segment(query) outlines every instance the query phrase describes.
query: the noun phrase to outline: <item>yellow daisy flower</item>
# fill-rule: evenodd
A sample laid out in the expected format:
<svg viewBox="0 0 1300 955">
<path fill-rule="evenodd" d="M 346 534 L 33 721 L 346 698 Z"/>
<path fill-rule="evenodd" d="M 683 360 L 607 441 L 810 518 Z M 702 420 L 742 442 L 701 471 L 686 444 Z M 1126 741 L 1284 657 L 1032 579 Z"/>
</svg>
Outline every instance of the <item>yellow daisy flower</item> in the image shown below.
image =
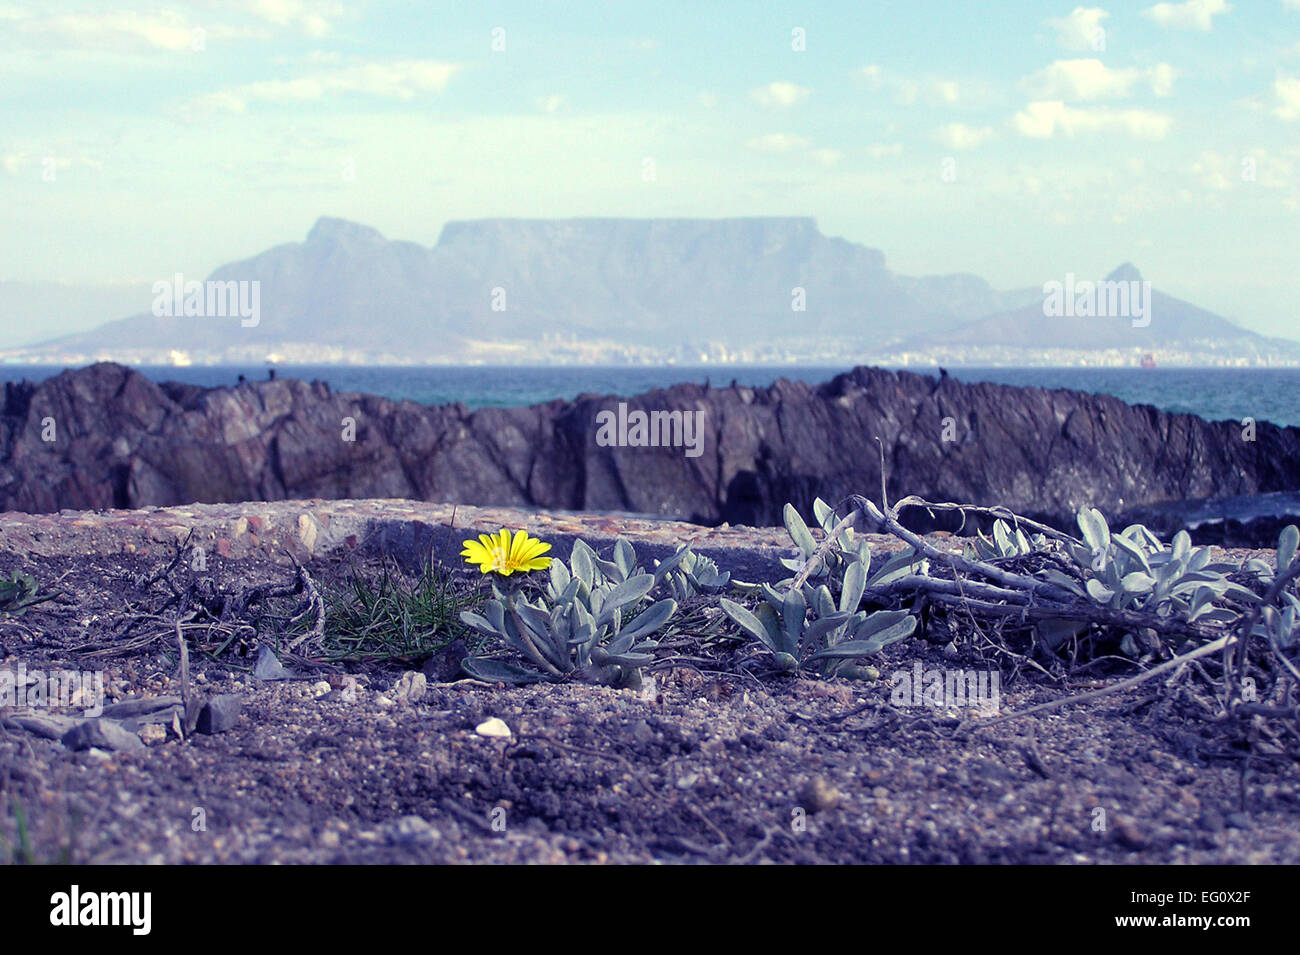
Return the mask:
<svg viewBox="0 0 1300 955">
<path fill-rule="evenodd" d="M 493 572 L 509 577 L 512 573 L 546 569 L 553 558 L 541 556 L 551 549 L 551 545 L 531 537 L 523 530 L 514 531 L 513 539 L 509 530 L 503 528 L 498 533 L 491 535 L 483 534 L 476 540 L 463 541 L 464 550 L 460 554 L 469 564 L 478 565 L 483 574 Z"/>
</svg>

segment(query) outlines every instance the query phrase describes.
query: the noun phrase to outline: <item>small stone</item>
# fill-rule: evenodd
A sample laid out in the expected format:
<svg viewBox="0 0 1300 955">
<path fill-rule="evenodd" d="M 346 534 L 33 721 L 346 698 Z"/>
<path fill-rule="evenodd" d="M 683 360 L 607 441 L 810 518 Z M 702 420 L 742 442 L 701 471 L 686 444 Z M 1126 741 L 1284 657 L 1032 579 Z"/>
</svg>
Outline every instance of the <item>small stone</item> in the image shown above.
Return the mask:
<svg viewBox="0 0 1300 955">
<path fill-rule="evenodd" d="M 641 719 L 633 721 L 629 727 L 631 738 L 637 743 L 643 746 L 646 746 L 654 742 L 657 738 L 655 731 L 651 728 L 646 720 Z"/>
<path fill-rule="evenodd" d="M 269 646 L 263 645 L 260 650 L 253 672 L 254 679 L 265 681 L 277 681 L 291 678 L 293 674 L 280 663 Z"/>
<path fill-rule="evenodd" d="M 393 845 L 411 847 L 431 844 L 441 839 L 441 833 L 420 816 L 414 815 L 407 815 L 385 825 L 382 830 L 388 842 Z"/>
<path fill-rule="evenodd" d="M 843 799 L 842 794 L 818 775 L 806 781 L 798 793 L 799 804 L 811 813 L 816 813 L 829 811 L 839 806 Z"/>
<path fill-rule="evenodd" d="M 223 694 L 214 697 L 203 706 L 199 713 L 196 725 L 197 732 L 209 735 L 225 732 L 233 728 L 237 723 L 240 713 L 242 698 L 239 694 Z"/>
<path fill-rule="evenodd" d="M 677 788 L 684 790 L 692 788 L 699 780 L 699 774 L 695 773 L 690 773 L 677 779 L 676 784 Z"/>
<path fill-rule="evenodd" d="M 156 723 L 149 723 L 142 726 L 139 731 L 139 736 L 146 745 L 154 745 L 165 741 L 167 736 L 167 730 L 164 725 Z"/>
<path fill-rule="evenodd" d="M 655 703 L 658 698 L 658 687 L 655 678 L 652 676 L 644 679 L 641 688 L 637 691 L 640 701 L 648 703 Z"/>
<path fill-rule="evenodd" d="M 1201 813 L 1198 819 L 1198 824 L 1201 828 L 1210 833 L 1220 833 L 1226 828 L 1227 824 L 1222 814 L 1212 809 L 1208 809 Z"/>
<path fill-rule="evenodd" d="M 390 697 L 381 694 L 376 697 L 376 704 L 383 708 L 392 708 L 397 704 Z"/>
<path fill-rule="evenodd" d="M 478 735 L 489 738 L 497 738 L 506 739 L 511 738 L 512 733 L 508 725 L 502 720 L 496 717 L 491 717 L 476 726 L 475 731 Z"/>
<path fill-rule="evenodd" d="M 298 538 L 309 555 L 314 554 L 318 534 L 316 521 L 312 516 L 306 513 L 298 515 L 297 524 Z"/>
<path fill-rule="evenodd" d="M 339 833 L 333 830 L 326 830 L 321 836 L 320 841 L 322 846 L 326 848 L 337 848 L 340 843 L 340 837 Z"/>
<path fill-rule="evenodd" d="M 399 700 L 413 704 L 419 702 L 424 696 L 427 686 L 427 678 L 423 673 L 415 671 L 406 671 L 395 685 L 393 691 L 394 696 Z"/>
<path fill-rule="evenodd" d="M 65 733 L 61 738 L 63 745 L 69 749 L 76 751 L 95 749 L 106 751 L 136 751 L 144 749 L 144 744 L 139 737 L 112 720 L 100 719 L 88 719 L 82 721 Z"/>
<path fill-rule="evenodd" d="M 1118 816 L 1115 820 L 1116 837 L 1121 844 L 1132 850 L 1140 851 L 1146 848 L 1148 844 L 1148 840 L 1142 832 L 1134 818 L 1130 816 Z"/>
<path fill-rule="evenodd" d="M 1226 822 L 1229 827 L 1240 829 L 1247 829 L 1251 828 L 1251 820 L 1248 814 L 1240 812 L 1231 812 L 1226 817 Z"/>
<path fill-rule="evenodd" d="M 180 696 L 160 696 L 146 699 L 131 699 L 109 704 L 103 707 L 102 716 L 119 720 L 146 715 L 180 705 L 182 701 Z"/>
<path fill-rule="evenodd" d="M 48 739 L 55 740 L 60 738 L 81 722 L 79 718 L 49 714 L 50 715 L 28 715 L 12 716 L 7 718 L 8 722 L 38 736 Z"/>
<path fill-rule="evenodd" d="M 331 685 L 328 681 L 319 681 L 313 685 L 312 690 L 313 695 L 316 699 L 320 699 L 330 693 L 333 689 Z"/>
</svg>

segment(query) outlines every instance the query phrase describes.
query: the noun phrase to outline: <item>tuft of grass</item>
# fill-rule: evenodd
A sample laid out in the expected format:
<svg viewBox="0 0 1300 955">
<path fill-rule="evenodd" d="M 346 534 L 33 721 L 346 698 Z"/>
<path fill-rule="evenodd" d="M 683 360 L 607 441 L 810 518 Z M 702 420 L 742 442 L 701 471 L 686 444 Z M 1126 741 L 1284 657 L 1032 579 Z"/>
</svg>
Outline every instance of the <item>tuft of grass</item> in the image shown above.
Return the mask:
<svg viewBox="0 0 1300 955">
<path fill-rule="evenodd" d="M 344 585 L 321 589 L 325 608 L 325 634 L 320 644 L 330 662 L 411 660 L 438 652 L 458 638 L 469 636 L 459 617 L 460 611 L 480 602 L 476 587 L 455 580 L 428 561 L 414 579 L 385 563 L 378 575 L 365 576 L 353 568 Z"/>
</svg>

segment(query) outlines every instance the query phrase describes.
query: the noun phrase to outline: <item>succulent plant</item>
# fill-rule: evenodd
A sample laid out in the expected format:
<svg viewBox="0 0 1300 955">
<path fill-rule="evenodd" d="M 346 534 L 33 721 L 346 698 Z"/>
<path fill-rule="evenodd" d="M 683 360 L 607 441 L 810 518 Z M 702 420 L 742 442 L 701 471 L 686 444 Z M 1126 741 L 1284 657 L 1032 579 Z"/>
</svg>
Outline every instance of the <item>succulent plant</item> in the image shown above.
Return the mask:
<svg viewBox="0 0 1300 955">
<path fill-rule="evenodd" d="M 846 569 L 857 562 L 866 570 L 871 566 L 870 542 L 855 533 L 849 526 L 838 533 L 822 562 L 808 574 L 808 581 L 828 581 L 838 590 L 842 590 Z M 817 549 L 818 543 L 807 525 L 792 504 L 787 503 L 783 511 L 785 526 L 797 548 L 795 557 L 780 560 L 784 567 L 797 573 L 802 571 Z M 928 572 L 929 562 L 909 548 L 888 559 L 866 583 L 867 589 L 884 585 L 899 577 Z M 834 510 L 819 497 L 813 501 L 814 514 L 825 535 L 832 535 L 838 520 Z M 792 577 L 778 582 L 777 587 L 788 588 L 796 578 Z"/>
<path fill-rule="evenodd" d="M 1251 635 L 1261 637 L 1281 650 L 1289 650 L 1300 644 L 1300 631 L 1296 628 L 1300 620 L 1300 597 L 1296 593 L 1296 581 L 1292 581 L 1279 594 L 1279 605 L 1261 607 L 1261 616 Z M 1263 583 L 1271 585 L 1277 574 L 1288 568 L 1295 559 L 1300 545 L 1300 530 L 1294 525 L 1289 525 L 1280 532 L 1277 549 L 1276 569 L 1255 557 L 1242 563 L 1242 571 L 1254 575 Z"/>
<path fill-rule="evenodd" d="M 843 529 L 836 538 L 834 544 L 819 564 L 809 575 L 809 579 L 833 578 L 837 583 L 842 580 L 845 568 L 850 563 L 858 561 L 870 566 L 869 542 L 855 535 L 852 527 Z M 797 574 L 802 571 L 817 549 L 818 544 L 807 524 L 792 504 L 786 503 L 783 512 L 784 524 L 796 548 L 794 557 L 781 559 L 782 565 Z M 814 515 L 823 532 L 828 535 L 833 533 L 837 520 L 834 510 L 819 497 L 813 501 Z M 790 578 L 781 584 L 789 584 L 794 578 Z"/>
<path fill-rule="evenodd" d="M 1211 548 L 1192 546 L 1189 533 L 1179 530 L 1168 548 L 1143 525 L 1132 525 L 1118 534 L 1111 534 L 1104 517 L 1095 509 L 1080 509 L 1078 520 L 1087 546 L 1076 548 L 1075 560 L 1092 571 L 1084 587 L 1094 602 L 1117 609 L 1135 608 L 1165 616 L 1176 616 L 1189 621 L 1231 622 L 1238 614 L 1215 606 L 1215 602 L 1230 594 L 1251 602 L 1258 599 L 1254 592 L 1228 579 L 1227 574 L 1238 569 L 1232 565 L 1211 563 Z"/>
<path fill-rule="evenodd" d="M 1193 547 L 1186 531 L 1178 531 L 1168 547 L 1144 525 L 1134 524 L 1117 533 L 1112 533 L 1104 516 L 1096 508 L 1081 508 L 1076 518 L 1083 537 L 1082 545 L 1069 545 L 1066 550 L 1080 569 L 1083 584 L 1058 571 L 1044 572 L 1044 577 L 1102 606 L 1117 610 L 1138 610 L 1162 616 L 1172 616 L 1189 622 L 1230 623 L 1239 618 L 1236 612 L 1220 604 L 1229 595 L 1249 602 L 1259 600 L 1254 592 L 1230 580 L 1227 575 L 1239 569 L 1232 565 L 1212 562 L 1210 547 Z M 1043 643 L 1053 649 L 1070 636 L 1084 632 L 1086 624 L 1065 620 L 1040 623 L 1037 630 Z M 1137 656 L 1137 645 L 1129 634 L 1121 645 L 1124 652 Z"/>
<path fill-rule="evenodd" d="M 1019 527 L 1013 528 L 1003 520 L 997 519 L 992 528 L 992 537 L 987 537 L 981 532 L 977 532 L 977 538 L 973 543 L 971 556 L 981 560 L 1022 556 L 1038 550 L 1047 550 L 1046 538 L 1041 534 L 1028 538 Z"/>
<path fill-rule="evenodd" d="M 494 597 L 483 604 L 481 613 L 462 611 L 461 620 L 472 629 L 494 638 L 524 657 L 527 665 L 481 656 L 467 657 L 462 666 L 471 676 L 492 682 L 525 683 L 576 678 L 617 686 L 638 686 L 641 667 L 651 662 L 658 642 L 648 638 L 662 628 L 678 606 L 673 599 L 657 600 L 638 610 L 660 579 L 637 566 L 631 544 L 619 539 L 611 561 L 601 560 L 585 542 L 576 540 L 569 564 L 555 558 L 549 565 L 550 579 L 543 595 L 531 602 L 517 590 L 501 591 L 494 581 Z"/>
<path fill-rule="evenodd" d="M 1276 559 L 1276 573 L 1285 570 L 1295 558 L 1300 542 L 1300 532 L 1295 525 L 1289 525 L 1279 534 Z M 1271 584 L 1275 576 L 1275 569 L 1265 562 L 1257 558 L 1251 558 L 1242 563 L 1241 570 L 1256 577 L 1265 584 Z"/>
<path fill-rule="evenodd" d="M 695 554 L 688 545 L 684 546 L 666 562 L 656 562 L 656 578 L 663 581 L 674 598 L 680 602 L 702 595 L 717 594 L 727 589 L 731 578 L 729 572 L 721 572 L 715 562 L 706 556 Z"/>
<path fill-rule="evenodd" d="M 866 564 L 859 559 L 846 564 L 838 606 L 826 583 L 781 591 L 764 584 L 764 602 L 754 611 L 724 597 L 720 602 L 723 610 L 741 629 L 761 642 L 772 654 L 775 668 L 787 672 L 808 669 L 826 677 L 873 679 L 880 675 L 872 668 L 859 665 L 860 660 L 911 634 L 917 626 L 916 618 L 903 611 L 878 611 L 871 614 L 858 609 L 866 586 Z"/>
</svg>

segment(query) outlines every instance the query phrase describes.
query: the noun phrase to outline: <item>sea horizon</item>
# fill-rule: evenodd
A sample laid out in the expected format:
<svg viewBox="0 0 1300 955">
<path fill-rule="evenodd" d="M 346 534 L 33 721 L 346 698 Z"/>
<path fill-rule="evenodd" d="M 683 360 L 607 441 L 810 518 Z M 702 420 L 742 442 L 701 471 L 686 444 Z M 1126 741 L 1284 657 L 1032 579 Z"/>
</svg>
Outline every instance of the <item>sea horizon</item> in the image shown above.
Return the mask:
<svg viewBox="0 0 1300 955">
<path fill-rule="evenodd" d="M 781 378 L 817 386 L 857 365 L 714 364 L 612 365 L 259 365 L 130 365 L 154 382 L 172 381 L 206 387 L 238 384 L 240 375 L 250 381 L 266 380 L 272 368 L 278 377 L 326 381 L 335 391 L 360 393 L 430 405 L 461 403 L 471 408 L 533 405 L 591 394 L 627 396 L 684 383 L 765 388 Z M 1251 419 L 1286 426 L 1300 426 L 1300 368 L 1240 367 L 1130 367 L 910 365 L 882 366 L 894 371 L 936 376 L 943 368 L 956 380 L 1107 394 L 1131 404 L 1151 405 L 1165 412 L 1193 414 L 1210 421 Z M 0 365 L 0 380 L 40 382 L 78 365 Z"/>
</svg>

